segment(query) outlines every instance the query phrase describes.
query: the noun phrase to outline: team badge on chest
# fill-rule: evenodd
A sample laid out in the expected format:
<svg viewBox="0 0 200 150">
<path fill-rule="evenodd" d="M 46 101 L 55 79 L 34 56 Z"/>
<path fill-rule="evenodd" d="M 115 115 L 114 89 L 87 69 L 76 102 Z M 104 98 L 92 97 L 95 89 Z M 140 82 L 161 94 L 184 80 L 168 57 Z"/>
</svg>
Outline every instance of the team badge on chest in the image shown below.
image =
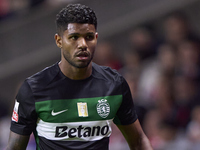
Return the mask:
<svg viewBox="0 0 200 150">
<path fill-rule="evenodd" d="M 77 102 L 78 113 L 79 117 L 88 117 L 88 112 L 87 105 L 86 101 L 85 103 L 79 102 L 78 104 Z"/>
<path fill-rule="evenodd" d="M 98 114 L 103 118 L 105 118 L 109 115 L 110 111 L 110 106 L 106 99 L 100 99 L 102 100 L 98 100 L 97 109 Z"/>
</svg>

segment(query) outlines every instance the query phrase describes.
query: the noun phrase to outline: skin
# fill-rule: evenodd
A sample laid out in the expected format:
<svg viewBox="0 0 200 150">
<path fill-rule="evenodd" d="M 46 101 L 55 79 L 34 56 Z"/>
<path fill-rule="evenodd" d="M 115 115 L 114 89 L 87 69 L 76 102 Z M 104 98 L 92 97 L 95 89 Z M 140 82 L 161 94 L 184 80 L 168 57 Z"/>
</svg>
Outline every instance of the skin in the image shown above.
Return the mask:
<svg viewBox="0 0 200 150">
<path fill-rule="evenodd" d="M 60 68 L 64 75 L 71 79 L 76 80 L 84 79 L 90 76 L 92 72 L 92 67 L 91 62 L 93 58 L 97 41 L 98 34 L 95 29 L 94 25 L 90 24 L 86 24 L 70 23 L 68 26 L 67 30 L 64 31 L 62 35 L 55 34 L 55 40 L 58 47 L 61 48 L 61 60 L 59 64 Z"/>
<path fill-rule="evenodd" d="M 69 78 L 75 80 L 79 80 L 87 78 L 91 75 L 92 71 L 92 65 L 91 61 L 92 61 L 96 46 L 97 42 L 98 34 L 95 29 L 94 25 L 86 24 L 70 23 L 65 31 L 61 35 L 55 34 L 55 41 L 57 45 L 61 50 L 61 61 L 59 62 L 59 66 L 63 74 Z M 118 125 L 118 127 L 123 134 L 127 141 L 131 150 L 153 150 L 148 139 L 144 133 L 138 120 L 133 123 L 129 125 Z M 7 148 L 7 150 L 25 150 L 28 144 L 29 136 L 25 136 L 17 134 L 11 131 Z"/>
<path fill-rule="evenodd" d="M 5 149 L 8 150 L 26 150 L 27 145 L 29 140 L 29 136 L 20 135 L 15 133 L 11 131 L 10 132 L 9 139 L 7 148 Z"/>
<path fill-rule="evenodd" d="M 135 121 L 135 122 L 129 125 L 117 125 L 117 126 L 122 133 L 126 140 L 129 146 L 130 150 L 153 150 L 152 146 L 151 145 L 149 140 L 143 131 L 143 129 L 142 129 L 140 124 L 138 120 Z"/>
</svg>

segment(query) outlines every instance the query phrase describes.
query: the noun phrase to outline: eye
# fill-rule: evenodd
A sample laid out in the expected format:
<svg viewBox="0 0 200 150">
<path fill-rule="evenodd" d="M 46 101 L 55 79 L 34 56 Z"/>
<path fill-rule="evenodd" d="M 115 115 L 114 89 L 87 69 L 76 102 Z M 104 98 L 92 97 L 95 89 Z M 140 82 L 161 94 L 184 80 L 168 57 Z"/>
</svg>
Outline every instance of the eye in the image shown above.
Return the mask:
<svg viewBox="0 0 200 150">
<path fill-rule="evenodd" d="M 71 36 L 70 39 L 75 40 L 77 40 L 79 37 L 75 35 L 73 36 Z"/>
<path fill-rule="evenodd" d="M 90 40 L 89 41 L 94 39 L 94 35 L 87 35 L 86 38 L 86 40 Z"/>
</svg>

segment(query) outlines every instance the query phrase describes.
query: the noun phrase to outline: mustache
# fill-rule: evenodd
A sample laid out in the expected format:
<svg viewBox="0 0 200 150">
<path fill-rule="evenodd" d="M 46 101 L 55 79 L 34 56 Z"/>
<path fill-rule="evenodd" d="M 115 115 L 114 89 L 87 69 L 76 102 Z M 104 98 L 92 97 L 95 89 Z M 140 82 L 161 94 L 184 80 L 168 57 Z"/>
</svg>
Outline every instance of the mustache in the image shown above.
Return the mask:
<svg viewBox="0 0 200 150">
<path fill-rule="evenodd" d="M 88 51 L 83 51 L 81 50 L 75 53 L 75 56 L 79 57 L 80 56 L 88 57 L 90 54 Z"/>
</svg>

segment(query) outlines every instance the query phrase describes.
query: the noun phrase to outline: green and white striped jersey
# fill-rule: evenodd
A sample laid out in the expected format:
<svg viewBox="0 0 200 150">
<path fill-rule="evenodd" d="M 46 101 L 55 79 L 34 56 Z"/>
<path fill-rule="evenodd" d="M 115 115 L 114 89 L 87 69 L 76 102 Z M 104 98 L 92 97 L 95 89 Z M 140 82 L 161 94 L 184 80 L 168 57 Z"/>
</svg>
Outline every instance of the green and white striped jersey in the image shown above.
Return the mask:
<svg viewBox="0 0 200 150">
<path fill-rule="evenodd" d="M 123 77 L 116 71 L 108 67 L 104 67 L 93 63 L 92 74 L 89 78 L 82 80 L 72 80 L 63 75 L 59 68 L 58 63 L 50 67 L 46 68 L 42 71 L 26 79 L 19 91 L 16 97 L 16 101 L 12 116 L 11 131 L 24 135 L 29 135 L 34 132 L 38 150 L 60 150 L 83 149 L 104 150 L 108 149 L 109 138 L 112 132 L 111 125 L 112 121 L 117 124 L 126 125 L 133 123 L 137 119 L 129 87 Z"/>
</svg>

